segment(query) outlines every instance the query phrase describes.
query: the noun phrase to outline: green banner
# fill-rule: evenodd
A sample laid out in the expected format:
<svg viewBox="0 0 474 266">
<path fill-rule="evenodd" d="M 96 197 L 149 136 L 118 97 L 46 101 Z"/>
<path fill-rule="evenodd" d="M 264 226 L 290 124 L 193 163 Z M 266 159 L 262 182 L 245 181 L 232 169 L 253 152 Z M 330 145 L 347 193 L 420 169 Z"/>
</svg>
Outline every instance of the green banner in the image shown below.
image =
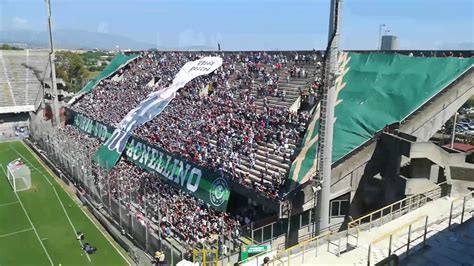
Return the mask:
<svg viewBox="0 0 474 266">
<path fill-rule="evenodd" d="M 188 162 L 179 156 L 169 153 L 162 149 L 132 135 L 127 143 L 124 155 L 127 160 L 143 169 L 154 173 L 166 182 L 202 200 L 218 211 L 225 212 L 230 195 L 230 184 L 226 178 L 211 170 Z M 72 125 L 84 133 L 97 138 L 102 142 L 107 141 L 111 136 L 115 128 L 87 117 L 70 109 L 66 108 L 67 123 Z"/>
<path fill-rule="evenodd" d="M 244 261 L 254 256 L 264 252 L 268 252 L 271 251 L 271 247 L 270 245 L 266 245 L 264 246 L 247 246 L 241 253 L 241 261 Z"/>
<path fill-rule="evenodd" d="M 80 98 L 85 94 L 91 92 L 100 81 L 108 77 L 114 73 L 119 69 L 123 67 L 140 55 L 134 54 L 127 55 L 121 54 L 117 54 L 113 59 L 99 74 L 85 85 L 68 103 L 72 104 Z"/>
<path fill-rule="evenodd" d="M 269 251 L 271 250 L 271 246 L 269 245 L 266 245 L 262 246 L 248 246 L 246 247 L 246 251 L 249 253 L 259 253 Z"/>
<path fill-rule="evenodd" d="M 413 57 L 396 54 L 368 53 L 363 54 L 351 52 L 342 54 L 339 63 L 343 68 L 341 77 L 335 89 L 338 93 L 335 114 L 332 161 L 334 163 L 371 139 L 387 125 L 402 121 L 456 79 L 474 64 L 474 58 L 436 57 Z M 292 164 L 288 178 L 288 190 L 292 190 L 298 185 L 304 183 L 315 174 L 317 155 L 319 116 L 319 110 L 316 110 L 303 141 L 303 148 Z"/>
<path fill-rule="evenodd" d="M 122 153 L 111 150 L 106 146 L 102 144 L 94 156 L 94 160 L 103 168 L 108 171 L 109 171 L 116 165 L 120 158 L 122 154 Z M 112 134 L 110 135 L 113 135 L 113 131 Z"/>
<path fill-rule="evenodd" d="M 79 94 L 84 93 L 88 93 L 103 79 L 108 77 L 112 74 L 116 72 L 117 70 L 125 65 L 126 65 L 132 60 L 138 57 L 140 55 L 134 54 L 127 55 L 123 54 L 117 54 L 113 59 L 96 77 L 87 83 L 84 87 L 79 93 Z"/>
</svg>

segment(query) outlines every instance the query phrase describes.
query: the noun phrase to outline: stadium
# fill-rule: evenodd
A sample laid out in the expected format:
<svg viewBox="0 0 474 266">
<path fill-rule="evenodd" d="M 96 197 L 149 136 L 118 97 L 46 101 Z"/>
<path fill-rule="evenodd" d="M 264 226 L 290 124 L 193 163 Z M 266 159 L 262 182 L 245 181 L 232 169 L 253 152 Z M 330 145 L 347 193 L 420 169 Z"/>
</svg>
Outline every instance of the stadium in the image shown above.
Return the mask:
<svg viewBox="0 0 474 266">
<path fill-rule="evenodd" d="M 366 50 L 342 51 L 339 47 L 340 1 L 332 1 L 328 42 L 326 50 L 272 51 L 220 51 L 188 51 L 141 50 L 120 52 L 72 97 L 66 97 L 66 82 L 55 77 L 55 49 L 0 50 L 0 169 L 0 265 L 354 265 L 432 265 L 436 260 L 443 265 L 466 265 L 473 262 L 472 241 L 474 234 L 474 148 L 469 127 L 474 125 L 465 105 L 474 95 L 474 58 L 471 50 Z M 457 251 L 445 251 L 449 241 L 455 243 Z"/>
</svg>

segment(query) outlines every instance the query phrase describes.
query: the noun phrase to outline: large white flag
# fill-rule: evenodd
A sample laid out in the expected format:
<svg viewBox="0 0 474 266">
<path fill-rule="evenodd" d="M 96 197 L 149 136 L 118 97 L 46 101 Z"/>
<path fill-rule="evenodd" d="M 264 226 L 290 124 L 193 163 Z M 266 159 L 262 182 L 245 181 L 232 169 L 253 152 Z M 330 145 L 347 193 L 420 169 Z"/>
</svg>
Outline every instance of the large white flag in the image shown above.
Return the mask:
<svg viewBox="0 0 474 266">
<path fill-rule="evenodd" d="M 175 96 L 177 91 L 195 78 L 204 75 L 210 74 L 222 65 L 222 58 L 218 57 L 205 57 L 198 60 L 186 63 L 180 70 L 169 87 L 163 89 L 149 94 L 138 106 L 130 111 L 120 123 L 118 128 L 114 131 L 111 137 L 102 146 L 97 152 L 95 156 L 96 161 L 102 166 L 110 170 L 117 162 L 124 149 L 133 129 L 138 127 L 144 124 L 160 114 Z"/>
</svg>

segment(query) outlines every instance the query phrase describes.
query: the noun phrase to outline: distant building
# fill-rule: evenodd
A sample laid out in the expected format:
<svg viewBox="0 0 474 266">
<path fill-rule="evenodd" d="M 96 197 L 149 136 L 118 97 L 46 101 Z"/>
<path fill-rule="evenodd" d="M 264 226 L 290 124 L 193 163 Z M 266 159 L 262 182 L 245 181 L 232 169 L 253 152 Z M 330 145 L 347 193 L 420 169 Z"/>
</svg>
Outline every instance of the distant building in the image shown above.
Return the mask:
<svg viewBox="0 0 474 266">
<path fill-rule="evenodd" d="M 399 50 L 399 41 L 397 36 L 391 35 L 383 35 L 381 41 L 381 50 Z"/>
</svg>

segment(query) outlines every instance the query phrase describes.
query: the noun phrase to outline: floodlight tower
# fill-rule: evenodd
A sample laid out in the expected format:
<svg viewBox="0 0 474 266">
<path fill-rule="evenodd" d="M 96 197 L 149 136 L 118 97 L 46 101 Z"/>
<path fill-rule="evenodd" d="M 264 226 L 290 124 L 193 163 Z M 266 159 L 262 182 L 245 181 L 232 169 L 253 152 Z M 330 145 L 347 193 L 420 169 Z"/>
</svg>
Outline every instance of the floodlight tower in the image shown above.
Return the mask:
<svg viewBox="0 0 474 266">
<path fill-rule="evenodd" d="M 52 26 L 51 9 L 50 0 L 45 0 L 46 5 L 47 9 L 48 19 L 48 28 L 49 38 L 50 50 L 49 57 L 51 72 L 51 80 L 53 104 L 53 125 L 57 125 L 56 126 L 60 124 L 59 105 L 57 85 L 56 81 L 55 62 L 55 54 L 53 44 L 52 30 Z"/>
<path fill-rule="evenodd" d="M 328 49 L 326 49 L 324 75 L 324 83 L 320 103 L 320 120 L 317 169 L 316 180 L 321 186 L 321 190 L 318 191 L 318 200 L 317 204 L 319 223 L 319 230 L 328 227 L 330 223 L 329 216 L 330 187 L 331 183 L 332 148 L 333 144 L 333 126 L 335 121 L 334 114 L 335 105 L 337 96 L 335 82 L 338 75 L 338 63 L 339 31 L 340 25 L 342 0 L 331 0 L 328 42 Z"/>
</svg>

